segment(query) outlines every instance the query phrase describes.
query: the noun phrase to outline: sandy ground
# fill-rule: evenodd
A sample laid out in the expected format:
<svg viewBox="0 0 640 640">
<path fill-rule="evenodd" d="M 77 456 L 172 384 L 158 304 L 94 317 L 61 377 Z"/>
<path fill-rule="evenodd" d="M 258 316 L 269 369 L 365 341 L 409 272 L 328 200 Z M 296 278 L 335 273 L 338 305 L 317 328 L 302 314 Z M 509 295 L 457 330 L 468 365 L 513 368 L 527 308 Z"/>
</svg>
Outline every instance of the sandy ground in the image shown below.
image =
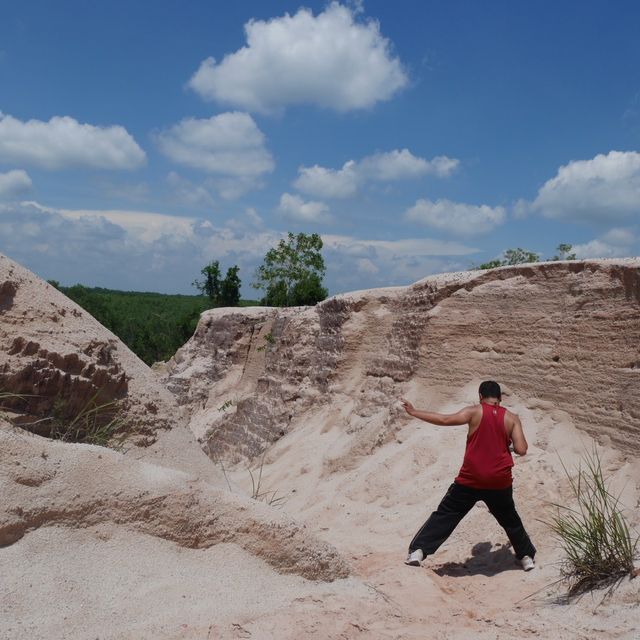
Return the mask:
<svg viewBox="0 0 640 640">
<path fill-rule="evenodd" d="M 185 425 L 160 432 L 152 447 L 119 453 L 87 445 L 61 444 L 0 426 L 0 583 L 0 638 L 10 640 L 171 640 L 175 639 L 334 640 L 506 640 L 538 637 L 565 640 L 638 640 L 640 633 L 640 579 L 624 580 L 609 597 L 602 590 L 567 604 L 558 581 L 562 553 L 545 523 L 553 502 L 571 504 L 571 491 L 563 466 L 572 471 L 594 444 L 583 428 L 556 405 L 506 389 L 504 405 L 520 414 L 530 446 L 527 456 L 516 459 L 514 489 L 517 507 L 538 551 L 535 570 L 525 574 L 516 562 L 505 535 L 482 504 L 477 505 L 441 549 L 418 568 L 403 565 L 408 543 L 441 498 L 462 464 L 465 427 L 433 427 L 399 412 L 399 397 L 405 396 L 417 405 L 448 413 L 477 400 L 477 379 L 459 387 L 451 382 L 444 397 L 420 374 L 405 380 L 368 375 L 371 358 L 392 324 L 388 308 L 373 302 L 363 331 L 344 334 L 346 357 L 325 397 L 308 393 L 278 441 L 252 462 L 254 480 L 261 471 L 262 498 L 279 497 L 277 505 L 255 505 L 248 465 L 237 455 L 217 464 L 206 458 Z M 631 438 L 616 441 L 605 432 L 597 445 L 604 469 L 636 532 L 640 527 L 640 465 Z M 253 346 L 243 361 L 240 347 L 228 348 L 229 372 L 207 378 L 213 356 L 208 352 L 199 355 L 201 404 L 211 386 L 211 414 L 219 418 L 220 399 L 242 381 L 249 396 L 261 382 L 264 353 Z M 13 326 L 21 331 L 30 310 L 20 308 Z M 630 360 L 623 360 L 625 381 L 638 374 Z M 207 425 L 204 415 L 191 426 L 201 436 Z M 44 321 L 35 328 L 43 337 L 53 330 Z M 623 408 L 634 421 L 635 404 Z M 487 354 L 480 344 L 476 363 Z M 629 424 L 628 432 L 635 438 L 637 425 Z M 630 324 L 638 313 L 629 306 Z M 290 322 L 305 320 L 303 311 Z M 442 284 L 459 277 L 449 273 Z M 296 366 L 308 366 L 303 357 Z"/>
<path fill-rule="evenodd" d="M 266 454 L 261 487 L 285 498 L 274 510 L 291 515 L 340 551 L 352 566 L 352 577 L 328 583 L 278 573 L 255 553 L 228 542 L 205 549 L 186 549 L 170 541 L 110 524 L 79 529 L 47 525 L 31 531 L 15 544 L 0 549 L 0 637 L 11 639 L 86 639 L 226 638 L 289 639 L 299 638 L 468 639 L 551 637 L 572 640 L 596 637 L 636 640 L 640 626 L 640 580 L 624 581 L 610 599 L 601 591 L 569 604 L 561 602 L 562 591 L 556 584 L 561 553 L 543 521 L 552 501 L 570 499 L 560 457 L 570 469 L 593 443 L 564 417 L 513 397 L 505 402 L 521 414 L 530 444 L 529 455 L 515 460 L 515 491 L 518 508 L 538 550 L 536 570 L 526 574 L 517 566 L 504 534 L 481 503 L 474 508 L 447 543 L 418 569 L 403 565 L 407 543 L 441 497 L 457 471 L 462 455 L 465 429 L 434 427 L 406 417 L 394 440 L 359 458 L 344 457 L 345 432 L 322 412 L 297 426 Z M 604 466 L 629 509 L 628 516 L 638 526 L 640 462 L 612 448 L 599 447 Z M 227 490 L 240 496 L 250 491 L 250 476 L 244 464 L 226 466 Z M 465 404 L 470 389 L 461 389 L 442 410 Z M 166 475 L 148 465 L 144 474 L 150 479 Z"/>
</svg>

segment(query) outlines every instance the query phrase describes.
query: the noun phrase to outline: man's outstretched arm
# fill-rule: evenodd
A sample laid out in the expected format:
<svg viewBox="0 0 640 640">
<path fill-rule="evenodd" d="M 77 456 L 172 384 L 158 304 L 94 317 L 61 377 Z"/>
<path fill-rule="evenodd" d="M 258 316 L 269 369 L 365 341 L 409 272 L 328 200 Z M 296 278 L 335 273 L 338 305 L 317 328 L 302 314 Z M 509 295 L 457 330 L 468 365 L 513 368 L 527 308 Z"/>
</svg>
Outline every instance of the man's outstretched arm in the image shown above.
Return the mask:
<svg viewBox="0 0 640 640">
<path fill-rule="evenodd" d="M 445 414 L 434 412 L 419 410 L 414 407 L 407 399 L 400 400 L 408 414 L 412 416 L 432 424 L 442 426 L 451 426 L 467 424 L 469 423 L 473 414 L 474 407 L 467 407 L 453 414 Z"/>
</svg>

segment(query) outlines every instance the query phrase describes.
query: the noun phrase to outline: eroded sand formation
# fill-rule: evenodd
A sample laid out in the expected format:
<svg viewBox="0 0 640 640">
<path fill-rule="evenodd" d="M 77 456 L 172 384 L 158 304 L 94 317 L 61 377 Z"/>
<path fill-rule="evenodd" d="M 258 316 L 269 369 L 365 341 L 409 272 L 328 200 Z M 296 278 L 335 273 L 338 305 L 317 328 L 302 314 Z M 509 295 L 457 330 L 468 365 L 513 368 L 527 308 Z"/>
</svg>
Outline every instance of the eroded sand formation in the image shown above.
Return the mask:
<svg viewBox="0 0 640 640">
<path fill-rule="evenodd" d="M 551 263 L 430 277 L 411 286 L 344 294 L 309 309 L 220 309 L 204 313 L 193 337 L 169 362 L 152 372 L 89 316 L 27 271 L 3 257 L 0 261 L 0 339 L 4 345 L 0 373 L 3 388 L 27 393 L 30 383 L 45 393 L 80 395 L 107 378 L 114 381 L 109 393 L 142 428 L 124 453 L 93 446 L 55 442 L 0 421 L 0 495 L 5 506 L 0 521 L 0 571 L 11 578 L 0 585 L 0 635 L 19 638 L 481 638 L 636 638 L 640 625 L 638 580 L 624 582 L 602 606 L 602 593 L 570 605 L 556 603 L 559 551 L 543 521 L 550 501 L 571 500 L 563 464 L 571 468 L 597 442 L 604 467 L 636 527 L 640 524 L 640 392 L 640 260 Z M 477 384 L 486 377 L 499 379 L 505 390 L 504 404 L 521 415 L 530 445 L 528 456 L 516 460 L 515 487 L 518 508 L 538 548 L 537 568 L 527 575 L 516 566 L 505 536 L 481 504 L 474 508 L 447 543 L 418 570 L 402 565 L 407 543 L 449 485 L 463 457 L 464 429 L 427 426 L 405 415 L 397 400 L 404 395 L 419 405 L 446 412 L 476 401 Z M 282 497 L 279 508 L 251 500 L 251 467 L 266 497 Z M 47 400 L 10 407 L 33 418 L 47 414 Z M 109 362 L 103 361 L 96 343 L 109 345 Z M 144 410 L 153 401 L 157 413 Z"/>
</svg>

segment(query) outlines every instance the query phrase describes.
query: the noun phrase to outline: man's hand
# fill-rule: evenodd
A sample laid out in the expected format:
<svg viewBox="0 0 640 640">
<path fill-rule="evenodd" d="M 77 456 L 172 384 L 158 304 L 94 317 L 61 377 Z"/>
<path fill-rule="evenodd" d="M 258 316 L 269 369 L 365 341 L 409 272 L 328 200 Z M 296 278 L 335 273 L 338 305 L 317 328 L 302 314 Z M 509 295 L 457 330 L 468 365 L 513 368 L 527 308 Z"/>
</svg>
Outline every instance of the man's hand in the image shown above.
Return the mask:
<svg viewBox="0 0 640 640">
<path fill-rule="evenodd" d="M 403 406 L 405 410 L 409 415 L 413 415 L 414 411 L 415 411 L 414 407 L 411 402 L 403 398 L 401 400 Z"/>
</svg>

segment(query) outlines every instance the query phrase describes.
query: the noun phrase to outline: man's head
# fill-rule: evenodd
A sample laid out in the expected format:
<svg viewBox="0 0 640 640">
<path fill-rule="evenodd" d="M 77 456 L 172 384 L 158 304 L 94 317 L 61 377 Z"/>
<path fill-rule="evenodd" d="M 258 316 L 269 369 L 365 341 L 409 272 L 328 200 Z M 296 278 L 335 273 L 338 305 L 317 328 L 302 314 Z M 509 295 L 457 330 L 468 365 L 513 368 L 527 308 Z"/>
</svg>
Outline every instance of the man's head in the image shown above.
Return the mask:
<svg viewBox="0 0 640 640">
<path fill-rule="evenodd" d="M 483 381 L 480 385 L 479 389 L 479 393 L 481 400 L 485 400 L 491 398 L 501 400 L 501 390 L 500 386 L 497 382 L 493 381 Z"/>
</svg>

